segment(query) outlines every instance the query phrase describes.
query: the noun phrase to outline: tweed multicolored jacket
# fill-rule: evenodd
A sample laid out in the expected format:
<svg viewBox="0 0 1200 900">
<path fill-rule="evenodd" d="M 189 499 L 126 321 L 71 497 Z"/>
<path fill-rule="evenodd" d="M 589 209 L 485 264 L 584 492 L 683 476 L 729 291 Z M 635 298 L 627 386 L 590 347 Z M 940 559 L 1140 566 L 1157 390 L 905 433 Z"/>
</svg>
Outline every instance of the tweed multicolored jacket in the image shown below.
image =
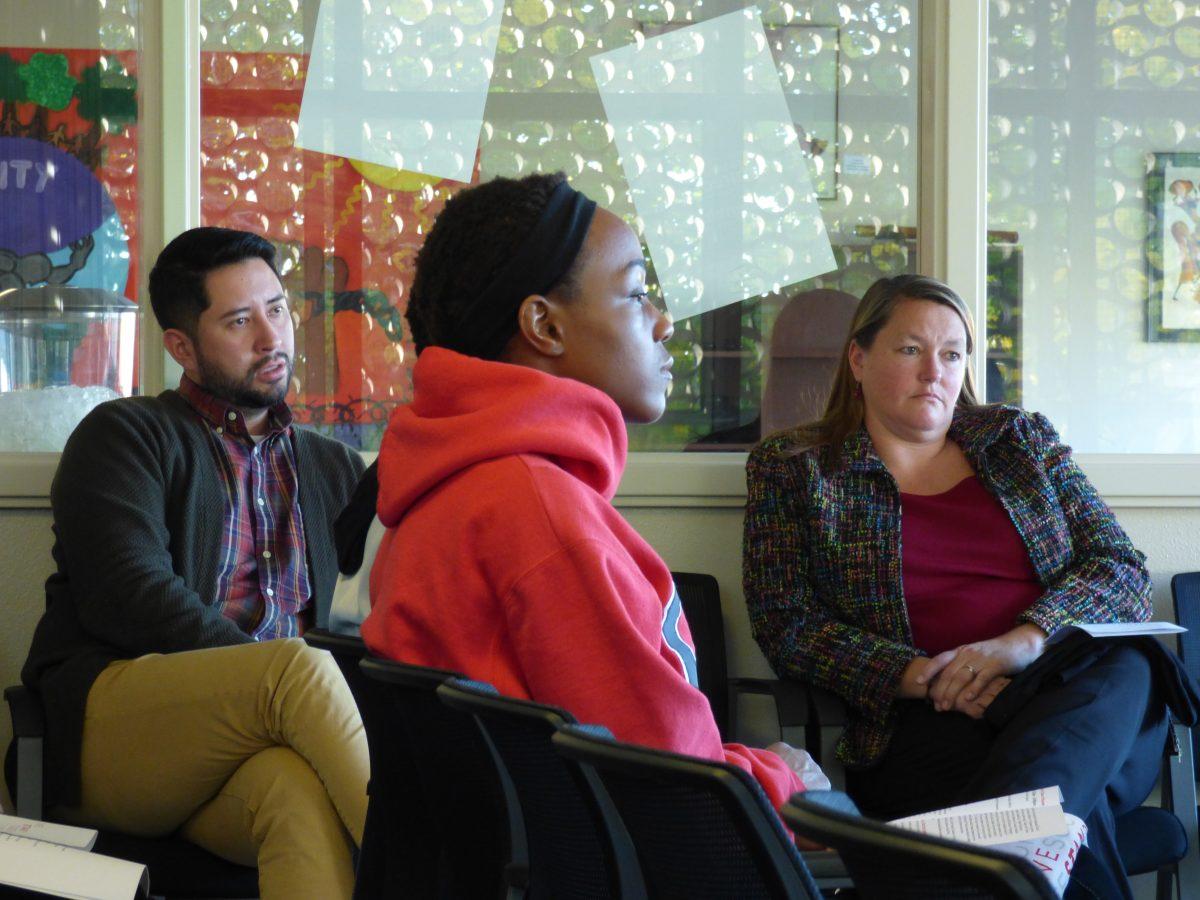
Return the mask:
<svg viewBox="0 0 1200 900">
<path fill-rule="evenodd" d="M 838 746 L 838 757 L 850 767 L 873 765 L 885 751 L 896 721 L 895 695 L 905 667 L 916 656 L 903 593 L 901 559 L 901 500 L 898 486 L 874 450 L 865 428 L 846 439 L 840 464 L 830 466 L 821 447 L 794 453 L 794 435 L 787 431 L 767 439 L 751 453 L 747 466 L 748 494 L 744 534 L 744 587 L 754 636 L 779 676 L 790 677 L 833 691 L 848 703 L 848 724 Z M 1049 633 L 1070 622 L 1141 621 L 1151 616 L 1151 583 L 1143 560 L 1045 417 L 1012 407 L 990 406 L 956 413 L 948 435 L 965 453 L 982 484 L 1000 500 L 1021 536 L 1045 593 L 1013 623 L 1033 622 Z"/>
</svg>

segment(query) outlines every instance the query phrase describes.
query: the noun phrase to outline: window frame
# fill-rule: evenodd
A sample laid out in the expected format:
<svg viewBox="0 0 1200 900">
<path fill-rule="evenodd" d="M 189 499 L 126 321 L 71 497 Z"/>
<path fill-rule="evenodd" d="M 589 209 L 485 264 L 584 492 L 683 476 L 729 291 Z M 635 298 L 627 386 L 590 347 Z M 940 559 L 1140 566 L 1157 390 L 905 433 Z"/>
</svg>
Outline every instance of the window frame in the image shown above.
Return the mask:
<svg viewBox="0 0 1200 900">
<path fill-rule="evenodd" d="M 986 275 L 987 3 L 956 0 L 920 0 L 920 76 L 923 86 L 919 118 L 922 131 L 919 246 L 919 270 L 953 284 L 976 315 L 979 347 L 986 347 Z M 144 148 L 139 159 L 144 207 L 142 259 L 154 259 L 166 238 L 200 223 L 199 173 L 200 95 L 200 0 L 143 0 L 141 125 Z M 631 454 L 616 500 L 618 506 L 697 508 L 739 507 L 745 503 L 745 453 L 640 452 Z M 1114 507 L 1200 507 L 1200 454 L 1081 454 L 1076 458 L 1100 492 Z M 0 508 L 43 508 L 49 505 L 49 489 L 59 455 L 55 453 L 0 454 Z M 144 392 L 153 394 L 178 381 L 180 369 L 161 349 L 161 334 L 145 302 L 140 311 Z M 983 384 L 985 354 L 975 353 L 977 382 Z M 182 98 L 183 102 L 165 103 L 165 97 Z M 975 122 L 975 128 L 962 129 L 962 122 Z M 140 292 L 144 298 L 145 271 Z"/>
</svg>

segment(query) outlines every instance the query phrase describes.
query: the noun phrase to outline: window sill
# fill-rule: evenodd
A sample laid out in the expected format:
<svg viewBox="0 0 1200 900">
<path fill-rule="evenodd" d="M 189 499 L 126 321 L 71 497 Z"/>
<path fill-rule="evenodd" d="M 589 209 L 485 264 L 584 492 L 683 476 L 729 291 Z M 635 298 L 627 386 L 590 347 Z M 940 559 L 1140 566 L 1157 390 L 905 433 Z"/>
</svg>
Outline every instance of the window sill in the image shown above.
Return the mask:
<svg viewBox="0 0 1200 900">
<path fill-rule="evenodd" d="M 618 507 L 740 508 L 745 502 L 745 453 L 701 452 L 632 453 L 615 501 Z M 1200 507 L 1200 454 L 1145 455 L 1081 454 L 1076 458 L 1109 505 L 1115 508 Z M 60 455 L 55 453 L 0 454 L 0 508 L 48 508 L 50 484 Z"/>
</svg>

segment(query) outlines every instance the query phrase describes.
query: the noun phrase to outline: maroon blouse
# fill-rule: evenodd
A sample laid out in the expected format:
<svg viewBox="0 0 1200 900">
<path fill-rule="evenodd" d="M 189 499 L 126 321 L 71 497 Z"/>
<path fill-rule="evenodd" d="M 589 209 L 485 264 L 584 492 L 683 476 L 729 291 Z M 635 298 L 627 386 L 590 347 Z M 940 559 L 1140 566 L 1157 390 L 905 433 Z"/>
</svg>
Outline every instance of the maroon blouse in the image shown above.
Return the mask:
<svg viewBox="0 0 1200 900">
<path fill-rule="evenodd" d="M 995 637 L 1016 627 L 1016 617 L 1044 593 L 1021 537 L 1001 504 L 972 474 L 944 493 L 928 496 L 901 493 L 903 588 L 915 646 L 930 656 L 966 643 Z"/>
</svg>

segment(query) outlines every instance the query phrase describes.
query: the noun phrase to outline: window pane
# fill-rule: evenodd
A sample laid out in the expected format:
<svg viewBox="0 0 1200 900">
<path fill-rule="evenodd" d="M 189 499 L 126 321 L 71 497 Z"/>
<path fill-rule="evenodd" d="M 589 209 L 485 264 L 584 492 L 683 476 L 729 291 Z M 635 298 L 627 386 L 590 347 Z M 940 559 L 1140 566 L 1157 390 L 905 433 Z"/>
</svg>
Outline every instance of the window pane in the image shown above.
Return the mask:
<svg viewBox="0 0 1200 900">
<path fill-rule="evenodd" d="M 1200 396 L 1195 389 L 1200 360 L 1200 295 L 1196 291 L 1196 186 L 1200 181 L 1200 130 L 1185 101 L 1200 90 L 1200 8 L 1196 3 L 1086 3 L 1075 0 L 1007 0 L 989 5 L 988 259 L 989 263 L 989 395 L 1045 412 L 1077 450 L 1095 452 L 1194 452 L 1200 448 Z"/>
<path fill-rule="evenodd" d="M 0 5 L 0 422 L 0 451 L 58 451 L 79 419 L 101 401 L 137 391 L 137 147 L 138 8 L 135 0 L 13 0 Z"/>
<path fill-rule="evenodd" d="M 202 213 L 205 223 L 259 230 L 280 246 L 286 280 L 300 315 L 294 400 L 299 419 L 368 450 L 377 447 L 388 412 L 409 397 L 413 351 L 402 315 L 416 251 L 442 204 L 463 185 L 297 149 L 294 141 L 316 3 L 207 0 L 202 5 Z M 917 28 L 915 0 L 905 2 L 773 3 L 760 8 L 776 67 L 809 164 L 839 268 L 825 276 L 675 323 L 675 387 L 662 422 L 630 429 L 633 449 L 736 449 L 758 440 L 765 392 L 768 428 L 782 427 L 822 407 L 829 373 L 846 326 L 846 298 L 820 289 L 860 294 L 879 275 L 915 270 L 917 174 Z M 632 221 L 637 221 L 591 69 L 591 56 L 691 23 L 700 12 L 700 3 L 606 2 L 587 0 L 518 0 L 504 10 L 474 179 L 564 169 L 577 187 Z M 380 39 L 394 43 L 396 66 L 425 64 L 425 58 L 406 36 L 425 4 L 371 4 Z M 770 338 L 777 319 L 785 323 L 774 349 Z M 775 356 L 777 379 L 765 376 Z"/>
</svg>

